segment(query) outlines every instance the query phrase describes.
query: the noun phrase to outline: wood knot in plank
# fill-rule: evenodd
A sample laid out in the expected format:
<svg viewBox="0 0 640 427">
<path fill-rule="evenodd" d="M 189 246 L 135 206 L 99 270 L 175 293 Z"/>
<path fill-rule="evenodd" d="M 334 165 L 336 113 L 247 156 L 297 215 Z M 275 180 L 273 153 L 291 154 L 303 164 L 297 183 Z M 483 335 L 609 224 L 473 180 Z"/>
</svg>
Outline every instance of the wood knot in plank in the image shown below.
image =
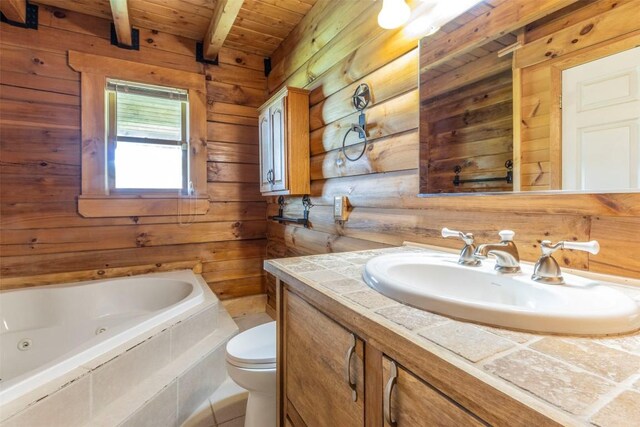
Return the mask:
<svg viewBox="0 0 640 427">
<path fill-rule="evenodd" d="M 139 233 L 136 239 L 136 246 L 139 247 L 145 247 L 150 241 L 149 237 L 148 237 L 147 233 Z"/>
<path fill-rule="evenodd" d="M 595 24 L 591 23 L 582 28 L 580 32 L 580 35 L 584 35 L 583 36 L 587 34 L 593 29 L 594 25 Z"/>
<path fill-rule="evenodd" d="M 619 213 L 625 211 L 625 209 L 614 201 L 611 197 L 606 194 L 596 194 L 592 195 L 598 200 L 598 202 L 605 206 L 613 212 L 615 213 Z"/>
</svg>

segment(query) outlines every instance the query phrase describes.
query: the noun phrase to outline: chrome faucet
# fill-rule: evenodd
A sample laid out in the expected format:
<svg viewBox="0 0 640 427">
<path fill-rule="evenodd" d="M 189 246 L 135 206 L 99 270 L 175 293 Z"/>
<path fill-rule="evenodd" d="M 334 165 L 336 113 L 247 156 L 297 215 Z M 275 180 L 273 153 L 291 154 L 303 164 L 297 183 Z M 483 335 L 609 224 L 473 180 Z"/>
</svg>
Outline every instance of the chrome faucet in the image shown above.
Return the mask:
<svg viewBox="0 0 640 427">
<path fill-rule="evenodd" d="M 465 245 L 461 250 L 458 262 L 459 264 L 467 266 L 477 266 L 481 265 L 481 261 L 473 256 L 476 248 L 474 244 L 474 238 L 473 234 L 469 233 L 464 233 L 459 231 L 451 230 L 445 227 L 441 232 L 442 237 L 446 238 L 451 237 L 457 237 L 464 241 Z"/>
<path fill-rule="evenodd" d="M 501 273 L 516 273 L 521 271 L 519 263 L 520 260 L 518 251 L 513 239 L 515 233 L 510 230 L 503 230 L 499 232 L 502 242 L 493 244 L 483 244 L 478 246 L 473 254 L 476 259 L 485 259 L 490 255 L 494 256 L 496 260 L 495 270 Z"/>
<path fill-rule="evenodd" d="M 552 254 L 559 249 L 569 249 L 585 251 L 595 255 L 600 251 L 599 243 L 595 240 L 588 242 L 577 242 L 563 241 L 553 244 L 548 240 L 543 240 L 541 244 L 542 255 L 536 263 L 534 267 L 534 271 L 532 276 L 532 280 L 548 284 L 563 284 L 564 282 L 558 262 L 553 258 Z"/>
</svg>

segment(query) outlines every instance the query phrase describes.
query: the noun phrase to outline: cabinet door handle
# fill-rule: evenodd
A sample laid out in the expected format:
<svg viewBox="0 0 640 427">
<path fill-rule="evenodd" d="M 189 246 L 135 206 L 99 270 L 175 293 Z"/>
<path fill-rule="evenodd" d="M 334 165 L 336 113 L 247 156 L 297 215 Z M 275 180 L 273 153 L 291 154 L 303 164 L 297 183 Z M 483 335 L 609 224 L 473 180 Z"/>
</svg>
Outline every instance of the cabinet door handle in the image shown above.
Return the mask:
<svg viewBox="0 0 640 427">
<path fill-rule="evenodd" d="M 352 391 L 352 399 L 354 402 L 357 401 L 357 390 L 356 383 L 351 381 L 351 361 L 356 349 L 356 338 L 354 334 L 351 334 L 351 344 L 348 350 L 346 355 L 345 376 L 345 380 L 348 384 Z"/>
<path fill-rule="evenodd" d="M 392 361 L 390 364 L 390 377 L 385 387 L 384 396 L 383 406 L 384 416 L 386 422 L 389 426 L 393 427 L 397 426 L 397 421 L 392 418 L 391 409 L 391 404 L 392 394 L 396 384 L 397 380 L 397 368 L 396 363 Z"/>
</svg>

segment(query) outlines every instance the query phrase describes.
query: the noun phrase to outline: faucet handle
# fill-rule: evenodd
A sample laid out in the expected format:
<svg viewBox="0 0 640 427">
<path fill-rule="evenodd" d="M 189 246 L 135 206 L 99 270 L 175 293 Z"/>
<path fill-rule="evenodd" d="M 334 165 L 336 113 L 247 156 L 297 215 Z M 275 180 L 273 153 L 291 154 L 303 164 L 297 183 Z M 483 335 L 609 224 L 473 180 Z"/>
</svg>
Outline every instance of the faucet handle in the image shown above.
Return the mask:
<svg viewBox="0 0 640 427">
<path fill-rule="evenodd" d="M 594 255 L 599 254 L 600 246 L 597 240 L 593 240 L 588 242 L 573 242 L 567 241 L 563 242 L 564 249 L 570 249 L 584 251 L 588 252 Z"/>
<path fill-rule="evenodd" d="M 442 238 L 457 237 L 464 241 L 468 245 L 472 245 L 474 242 L 474 237 L 472 233 L 464 233 L 460 231 L 452 230 L 445 227 L 441 231 Z"/>
<path fill-rule="evenodd" d="M 559 249 L 567 249 L 578 250 L 588 252 L 594 255 L 599 253 L 600 247 L 598 241 L 594 240 L 586 242 L 561 241 L 555 244 L 548 240 L 541 241 L 541 249 L 544 255 L 550 255 Z"/>
<path fill-rule="evenodd" d="M 502 230 L 498 233 L 502 242 L 509 241 L 513 241 L 514 235 L 515 237 L 515 232 L 511 230 Z"/>
<path fill-rule="evenodd" d="M 441 231 L 441 235 L 445 238 L 452 237 L 456 237 L 462 239 L 466 245 L 461 250 L 458 262 L 459 264 L 467 266 L 477 266 L 481 265 L 481 261 L 477 259 L 473 255 L 475 251 L 474 240 L 473 234 L 469 233 L 464 233 L 459 231 L 451 230 L 445 227 Z"/>
<path fill-rule="evenodd" d="M 541 244 L 542 255 L 536 263 L 534 267 L 534 271 L 532 276 L 532 280 L 548 284 L 563 284 L 564 282 L 559 264 L 551 255 L 558 249 L 569 249 L 585 251 L 595 255 L 599 252 L 600 247 L 598 242 L 594 240 L 587 242 L 581 242 L 561 241 L 555 244 L 548 240 L 543 240 Z"/>
</svg>

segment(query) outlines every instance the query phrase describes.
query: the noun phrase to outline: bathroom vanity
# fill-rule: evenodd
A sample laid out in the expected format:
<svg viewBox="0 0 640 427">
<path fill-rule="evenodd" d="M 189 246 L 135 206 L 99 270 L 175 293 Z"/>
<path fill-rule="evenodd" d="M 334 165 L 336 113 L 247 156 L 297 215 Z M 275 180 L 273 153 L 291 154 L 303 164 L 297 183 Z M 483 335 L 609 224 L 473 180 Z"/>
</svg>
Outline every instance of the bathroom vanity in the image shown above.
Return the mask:
<svg viewBox="0 0 640 427">
<path fill-rule="evenodd" d="M 265 268 L 277 281 L 279 426 L 306 426 L 536 425 L 626 425 L 637 410 L 635 396 L 640 390 L 640 333 L 598 338 L 555 336 L 513 331 L 459 321 L 405 305 L 382 295 L 368 286 L 362 279 L 363 266 L 374 256 L 393 253 L 434 255 L 433 249 L 407 245 L 396 248 L 320 255 L 265 261 Z M 616 285 L 617 290 L 640 302 L 640 288 L 630 285 Z"/>
</svg>

